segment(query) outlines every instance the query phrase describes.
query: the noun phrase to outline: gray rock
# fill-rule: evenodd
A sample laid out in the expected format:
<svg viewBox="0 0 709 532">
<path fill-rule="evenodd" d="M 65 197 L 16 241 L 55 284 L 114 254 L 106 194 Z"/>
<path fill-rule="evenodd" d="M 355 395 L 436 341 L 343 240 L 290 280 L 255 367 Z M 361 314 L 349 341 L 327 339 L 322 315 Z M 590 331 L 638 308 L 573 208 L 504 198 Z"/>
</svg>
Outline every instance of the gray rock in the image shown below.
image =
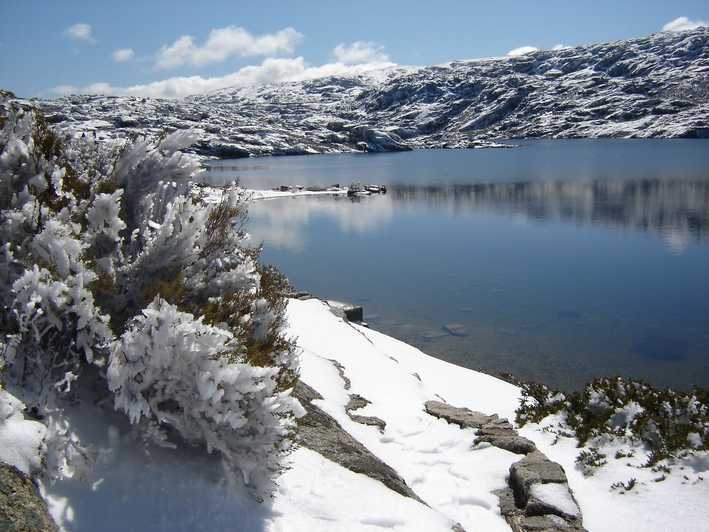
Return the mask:
<svg viewBox="0 0 709 532">
<path fill-rule="evenodd" d="M 375 416 L 367 416 L 352 414 L 352 411 L 365 407 L 372 402 L 357 394 L 350 394 L 348 402 L 345 408 L 345 410 L 349 418 L 353 421 L 361 424 L 378 427 L 379 431 L 383 433 L 386 427 L 386 422 L 380 418 Z"/>
<path fill-rule="evenodd" d="M 334 314 L 349 321 L 355 322 L 359 322 L 363 321 L 364 314 L 362 306 L 354 305 L 351 304 L 333 300 L 328 300 L 327 303 L 331 311 Z"/>
<path fill-rule="evenodd" d="M 436 401 L 428 401 L 424 404 L 426 413 L 445 420 L 452 424 L 456 424 L 462 428 L 478 428 L 499 418 L 495 415 L 489 416 L 482 413 L 473 411 L 467 408 L 458 408 L 442 402 Z"/>
<path fill-rule="evenodd" d="M 452 323 L 448 324 L 442 325 L 442 329 L 449 334 L 453 336 L 459 337 L 463 337 L 468 336 L 464 325 L 459 323 Z"/>
<path fill-rule="evenodd" d="M 0 463 L 0 530 L 7 532 L 56 532 L 58 529 L 48 512 L 46 503 L 41 497 L 37 488 L 27 476 L 15 467 L 4 463 Z"/>
<path fill-rule="evenodd" d="M 425 504 L 413 491 L 399 475 L 395 470 L 382 461 L 342 428 L 337 421 L 322 410 L 310 402 L 314 399 L 321 398 L 320 394 L 305 383 L 301 381 L 294 387 L 293 396 L 297 398 L 306 410 L 306 415 L 298 420 L 298 425 L 295 435 L 296 442 L 320 454 L 326 458 L 356 473 L 362 474 L 381 482 L 390 489 L 400 494 Z"/>
<path fill-rule="evenodd" d="M 568 486 L 566 483 L 549 483 L 545 484 L 534 484 L 531 488 L 528 500 L 525 509 L 526 516 L 556 515 L 566 519 L 576 519 L 580 518 L 581 514 L 579 507 Z"/>
<path fill-rule="evenodd" d="M 532 441 L 520 436 L 513 435 L 508 437 L 490 436 L 481 436 L 475 439 L 475 444 L 484 443 L 484 442 L 489 443 L 494 446 L 516 454 L 527 454 L 536 450 L 536 446 Z"/>
<path fill-rule="evenodd" d="M 509 482 L 514 492 L 517 506 L 521 507 L 525 507 L 527 503 L 532 485 L 539 483 L 567 483 L 567 479 L 563 468 L 557 463 L 551 461 L 543 454 L 537 450 L 528 454 L 521 460 L 513 464 L 510 468 Z"/>
<path fill-rule="evenodd" d="M 575 523 L 570 523 L 562 518 L 555 515 L 547 515 L 545 516 L 520 516 L 517 522 L 518 532 L 565 532 L 580 531 L 584 529 Z"/>
<path fill-rule="evenodd" d="M 339 375 L 343 381 L 343 386 L 345 390 L 349 390 L 351 387 L 351 383 L 350 379 L 346 375 L 344 366 L 338 361 L 334 359 L 328 359 L 335 367 Z"/>
<path fill-rule="evenodd" d="M 366 151 L 372 152 L 410 151 L 411 147 L 405 144 L 400 137 L 393 133 L 388 133 L 363 125 L 359 125 L 350 129 L 349 134 L 350 141 L 360 146 L 364 142 L 366 145 Z"/>
</svg>

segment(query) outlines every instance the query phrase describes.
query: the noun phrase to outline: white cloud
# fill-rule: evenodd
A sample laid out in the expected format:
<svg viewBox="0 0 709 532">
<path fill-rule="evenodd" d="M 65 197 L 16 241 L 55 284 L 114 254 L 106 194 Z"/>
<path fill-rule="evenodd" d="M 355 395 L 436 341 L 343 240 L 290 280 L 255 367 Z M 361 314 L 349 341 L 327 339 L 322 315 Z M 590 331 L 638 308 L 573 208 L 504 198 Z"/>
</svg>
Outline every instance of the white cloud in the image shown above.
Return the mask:
<svg viewBox="0 0 709 532">
<path fill-rule="evenodd" d="M 538 51 L 538 48 L 531 46 L 523 46 L 518 48 L 513 49 L 506 53 L 507 57 L 518 57 L 534 52 Z"/>
<path fill-rule="evenodd" d="M 369 63 L 384 63 L 389 62 L 389 56 L 384 52 L 384 48 L 372 42 L 357 41 L 349 45 L 342 43 L 334 48 L 333 54 L 337 62 L 349 65 L 353 65 Z"/>
<path fill-rule="evenodd" d="M 571 47 L 567 45 L 561 44 L 557 44 L 550 48 L 554 51 L 558 51 L 561 50 L 570 49 Z"/>
<path fill-rule="evenodd" d="M 71 26 L 65 30 L 64 35 L 74 40 L 82 41 L 93 42 L 94 40 L 92 36 L 92 29 L 91 25 L 84 23 L 78 23 Z"/>
<path fill-rule="evenodd" d="M 663 31 L 676 32 L 691 30 L 704 26 L 709 26 L 709 22 L 704 21 L 700 20 L 690 20 L 688 17 L 682 16 L 671 21 L 664 25 L 662 29 Z"/>
<path fill-rule="evenodd" d="M 51 90 L 54 94 L 63 95 L 70 93 L 143 96 L 166 98 L 179 98 L 193 94 L 209 92 L 229 87 L 244 87 L 291 81 L 301 81 L 336 75 L 355 75 L 394 66 L 394 63 L 370 63 L 354 65 L 346 65 L 342 63 L 331 63 L 318 66 L 308 66 L 302 57 L 294 58 L 267 58 L 259 65 L 244 67 L 233 73 L 224 76 L 207 78 L 200 76 L 174 77 L 150 83 L 123 87 L 115 87 L 107 83 L 97 83 L 84 87 L 62 85 Z"/>
<path fill-rule="evenodd" d="M 280 54 L 292 54 L 304 36 L 291 27 L 286 28 L 274 33 L 255 36 L 242 27 L 231 26 L 212 30 L 203 46 L 196 45 L 192 36 L 187 35 L 179 37 L 172 45 L 162 47 L 157 54 L 155 64 L 156 69 L 170 69 L 186 64 L 200 66 L 212 63 L 222 62 L 233 56 L 266 56 Z"/>
<path fill-rule="evenodd" d="M 112 55 L 115 62 L 121 63 L 129 61 L 133 58 L 135 54 L 133 49 L 127 48 L 122 49 L 118 49 L 114 51 Z"/>
</svg>

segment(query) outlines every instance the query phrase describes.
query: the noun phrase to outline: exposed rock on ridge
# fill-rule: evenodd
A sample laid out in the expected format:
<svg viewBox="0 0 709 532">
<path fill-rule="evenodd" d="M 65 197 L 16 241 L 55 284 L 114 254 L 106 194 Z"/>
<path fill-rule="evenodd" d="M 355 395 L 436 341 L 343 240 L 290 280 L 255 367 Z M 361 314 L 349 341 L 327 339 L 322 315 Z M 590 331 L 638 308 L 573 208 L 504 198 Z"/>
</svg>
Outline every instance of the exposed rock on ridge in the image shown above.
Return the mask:
<svg viewBox="0 0 709 532">
<path fill-rule="evenodd" d="M 490 145 L 491 140 L 530 137 L 709 137 L 709 29 L 701 28 L 688 32 L 655 34 L 645 38 L 556 50 L 544 50 L 513 58 L 461 61 L 418 69 L 397 68 L 353 77 L 336 77 L 251 88 L 234 88 L 174 101 L 132 97 L 74 96 L 40 102 L 50 122 L 70 131 L 96 130 L 99 137 L 151 134 L 164 129 L 202 128 L 205 137 L 195 150 L 204 155 L 222 157 L 322 153 L 350 151 L 396 151 L 414 148 L 471 147 Z"/>
</svg>

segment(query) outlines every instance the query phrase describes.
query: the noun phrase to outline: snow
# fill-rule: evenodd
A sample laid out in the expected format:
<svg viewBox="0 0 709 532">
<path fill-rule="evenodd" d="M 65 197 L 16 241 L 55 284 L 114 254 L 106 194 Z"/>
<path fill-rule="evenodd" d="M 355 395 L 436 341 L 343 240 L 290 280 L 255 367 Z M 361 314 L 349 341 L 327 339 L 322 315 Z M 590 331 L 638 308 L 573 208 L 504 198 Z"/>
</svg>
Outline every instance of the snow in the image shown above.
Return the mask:
<svg viewBox="0 0 709 532">
<path fill-rule="evenodd" d="M 551 483 L 545 484 L 537 484 L 532 486 L 530 492 L 531 496 L 548 505 L 557 508 L 568 515 L 575 516 L 579 516 L 580 511 L 577 505 L 572 499 L 566 486 L 562 484 Z"/>
<path fill-rule="evenodd" d="M 394 492 L 371 478 L 350 471 L 302 446 L 287 455 L 272 499 L 259 504 L 240 487 L 227 484 L 218 458 L 197 447 L 162 448 L 152 445 L 146 449 L 122 414 L 84 402 L 70 413 L 77 438 L 95 457 L 92 468 L 41 486 L 55 517 L 67 531 L 100 530 L 134 530 L 347 531 L 354 530 L 447 531 L 458 521 L 466 530 L 510 530 L 499 512 L 494 490 L 504 487 L 510 465 L 522 457 L 485 444 L 473 446 L 474 433 L 424 413 L 424 402 L 433 398 L 513 420 L 520 393 L 518 388 L 499 379 L 438 360 L 398 340 L 336 317 L 322 300 L 288 301 L 289 334 L 297 339 L 301 353 L 301 379 L 324 397 L 313 402 L 337 420 L 341 426 L 387 464 L 392 466 L 428 507 Z M 533 440 L 546 455 L 563 465 L 589 531 L 660 530 L 705 530 L 709 487 L 702 479 L 709 470 L 709 453 L 699 453 L 683 460 L 663 482 L 654 481 L 662 474 L 637 466 L 647 459 L 641 449 L 631 458 L 615 459 L 615 452 L 623 447 L 609 441 L 601 450 L 608 455 L 608 463 L 586 478 L 574 462 L 579 452 L 574 439 L 556 436 L 541 429 L 553 419 L 520 428 L 520 434 Z M 387 423 L 384 431 L 352 421 L 344 410 L 350 394 L 357 393 L 372 402 L 355 413 L 379 417 Z M 556 485 L 535 486 L 532 495 L 574 514 L 575 503 Z M 6 437 L 8 413 L 14 422 L 38 424 L 21 420 L 21 406 L 4 395 L 0 435 Z M 611 489 L 611 484 L 635 478 L 639 481 L 631 490 Z M 347 390 L 333 359 L 337 361 L 352 386 Z"/>
<path fill-rule="evenodd" d="M 596 469 L 592 476 L 585 476 L 575 462 L 580 450 L 575 439 L 557 436 L 542 429 L 558 421 L 553 415 L 538 424 L 529 424 L 519 430 L 520 435 L 532 439 L 541 451 L 551 459 L 561 464 L 567 475 L 569 484 L 582 511 L 584 527 L 590 531 L 621 531 L 632 530 L 655 531 L 707 531 L 706 516 L 709 511 L 709 484 L 705 481 L 709 467 L 709 452 L 679 462 L 671 474 L 666 475 L 640 466 L 647 461 L 647 452 L 635 447 L 635 456 L 616 459 L 615 455 L 618 450 L 627 451 L 629 447 L 609 442 L 599 448 L 600 452 L 607 455 L 608 464 Z M 611 485 L 617 482 L 627 483 L 632 477 L 637 480 L 636 486 L 628 492 L 623 489 L 611 490 Z"/>
<path fill-rule="evenodd" d="M 46 435 L 46 427 L 38 422 L 24 419 L 24 413 L 25 405 L 11 394 L 0 388 L 0 461 L 14 466 L 26 474 L 30 474 L 40 468 L 42 452 Z"/>
</svg>

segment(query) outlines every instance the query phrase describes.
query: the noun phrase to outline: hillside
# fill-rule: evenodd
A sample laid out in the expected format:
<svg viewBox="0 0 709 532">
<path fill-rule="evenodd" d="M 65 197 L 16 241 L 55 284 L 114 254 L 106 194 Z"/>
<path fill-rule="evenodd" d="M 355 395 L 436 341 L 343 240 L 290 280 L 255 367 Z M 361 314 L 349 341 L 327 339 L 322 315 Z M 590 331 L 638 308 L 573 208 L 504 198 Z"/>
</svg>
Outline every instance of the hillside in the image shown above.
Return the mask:
<svg viewBox="0 0 709 532">
<path fill-rule="evenodd" d="M 53 123 L 70 132 L 94 131 L 103 138 L 173 129 L 200 128 L 204 133 L 196 151 L 204 155 L 223 157 L 325 153 L 349 151 L 392 151 L 422 148 L 490 147 L 491 141 L 528 137 L 565 138 L 623 137 L 628 138 L 689 138 L 709 136 L 709 29 L 701 28 L 692 31 L 654 34 L 646 38 L 528 53 L 519 57 L 461 61 L 422 68 L 396 68 L 353 77 L 337 77 L 248 88 L 236 88 L 174 100 L 129 97 L 73 96 L 39 102 Z"/>
</svg>

